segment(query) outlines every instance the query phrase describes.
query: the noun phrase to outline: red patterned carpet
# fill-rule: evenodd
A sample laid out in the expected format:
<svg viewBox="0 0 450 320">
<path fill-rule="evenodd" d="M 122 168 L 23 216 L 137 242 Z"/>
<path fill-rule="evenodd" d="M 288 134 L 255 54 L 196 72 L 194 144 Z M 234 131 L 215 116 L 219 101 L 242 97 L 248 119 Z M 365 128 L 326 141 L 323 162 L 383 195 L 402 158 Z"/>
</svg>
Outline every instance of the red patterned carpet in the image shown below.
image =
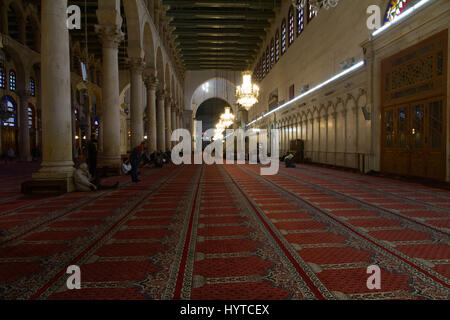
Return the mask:
<svg viewBox="0 0 450 320">
<path fill-rule="evenodd" d="M 142 183 L 130 184 L 129 177 L 109 178 L 110 182 L 121 181 L 120 189 L 90 193 L 76 193 L 53 197 L 24 197 L 19 192 L 20 181 L 26 180 L 37 165 L 13 165 L 0 167 L 0 299 L 216 299 L 252 300 L 309 299 L 450 299 L 450 192 L 393 180 L 370 177 L 311 166 L 301 166 L 296 169 L 281 169 L 277 176 L 260 176 L 258 166 L 184 166 L 142 170 Z M 66 270 L 69 265 L 78 265 L 81 269 L 82 289 L 68 291 Z M 367 289 L 367 268 L 370 264 L 381 267 L 381 290 Z"/>
</svg>

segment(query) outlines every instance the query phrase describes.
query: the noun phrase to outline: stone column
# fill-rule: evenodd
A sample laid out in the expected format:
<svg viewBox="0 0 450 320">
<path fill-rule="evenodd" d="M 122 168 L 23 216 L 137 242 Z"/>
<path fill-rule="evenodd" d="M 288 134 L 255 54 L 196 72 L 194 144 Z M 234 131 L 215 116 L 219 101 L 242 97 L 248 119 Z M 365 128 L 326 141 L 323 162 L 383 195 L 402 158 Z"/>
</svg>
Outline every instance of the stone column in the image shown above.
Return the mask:
<svg viewBox="0 0 450 320">
<path fill-rule="evenodd" d="M 72 127 L 70 73 L 69 33 L 66 25 L 67 13 L 67 0 L 56 1 L 52 0 L 42 0 L 41 14 L 42 32 L 46 37 L 42 37 L 41 72 L 42 114 L 42 154 L 43 158 L 41 170 L 33 175 L 33 180 L 62 180 L 66 182 L 68 191 L 73 191 Z"/>
<path fill-rule="evenodd" d="M 157 150 L 157 132 L 156 109 L 156 90 L 158 86 L 158 80 L 155 78 L 150 76 L 145 79 L 145 83 L 147 87 L 147 116 L 148 126 L 149 150 L 151 153 Z"/>
<path fill-rule="evenodd" d="M 101 40 L 102 44 L 103 69 L 102 76 L 102 119 L 101 124 L 104 130 L 101 130 L 103 150 L 101 161 L 104 167 L 116 168 L 120 168 L 120 161 L 121 157 L 120 148 L 120 112 L 119 89 L 119 77 L 118 54 L 118 48 L 123 38 L 123 35 L 119 27 L 115 25 L 97 25 L 96 30 Z"/>
<path fill-rule="evenodd" d="M 165 150 L 167 150 L 171 149 L 171 135 L 172 131 L 171 124 L 171 108 L 172 110 L 171 103 L 171 99 L 168 95 L 166 98 L 165 105 L 165 124 L 166 128 L 165 132 L 166 136 L 165 141 Z"/>
<path fill-rule="evenodd" d="M 20 133 L 19 146 L 19 150 L 20 160 L 27 162 L 31 161 L 30 142 L 30 136 L 28 110 L 28 105 L 29 93 L 27 90 L 19 91 L 20 102 L 19 119 Z"/>
<path fill-rule="evenodd" d="M 166 146 L 165 137 L 166 139 L 165 130 L 165 97 L 164 92 L 165 91 L 161 90 L 157 92 L 157 146 L 158 150 L 165 151 Z"/>
<path fill-rule="evenodd" d="M 131 147 L 132 149 L 137 146 L 140 145 L 143 140 L 144 135 L 143 112 L 142 96 L 143 96 L 142 92 L 143 82 L 142 75 L 144 68 L 144 64 L 141 58 L 130 59 L 130 63 L 131 95 L 130 109 L 131 129 Z"/>
<path fill-rule="evenodd" d="M 178 129 L 176 122 L 176 106 L 174 105 L 172 105 L 171 122 L 171 126 L 172 132 L 177 129 Z M 171 146 L 173 146 L 175 142 L 171 142 Z"/>
</svg>

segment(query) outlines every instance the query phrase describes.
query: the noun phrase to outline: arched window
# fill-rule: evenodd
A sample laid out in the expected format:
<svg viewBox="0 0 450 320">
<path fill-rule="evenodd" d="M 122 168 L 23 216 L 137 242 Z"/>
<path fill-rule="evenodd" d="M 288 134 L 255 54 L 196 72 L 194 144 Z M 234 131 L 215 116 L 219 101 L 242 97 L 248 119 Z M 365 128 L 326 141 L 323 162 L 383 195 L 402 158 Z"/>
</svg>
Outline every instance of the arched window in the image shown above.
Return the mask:
<svg viewBox="0 0 450 320">
<path fill-rule="evenodd" d="M 385 19 L 385 23 L 387 23 L 391 21 L 403 13 L 411 0 L 390 0 L 387 11 Z"/>
<path fill-rule="evenodd" d="M 278 62 L 280 57 L 280 41 L 279 30 L 276 31 L 275 40 L 275 62 Z"/>
<path fill-rule="evenodd" d="M 313 9 L 313 6 L 309 3 L 310 1 L 308 0 L 308 24 L 316 15 L 316 14 Z"/>
<path fill-rule="evenodd" d="M 292 5 L 289 10 L 288 17 L 288 43 L 289 47 L 294 41 L 295 37 L 295 28 L 294 9 Z"/>
<path fill-rule="evenodd" d="M 266 66 L 267 74 L 268 74 L 271 68 L 270 65 L 270 55 L 269 46 L 267 46 L 266 51 Z"/>
<path fill-rule="evenodd" d="M 15 91 L 16 89 L 16 74 L 14 70 L 11 70 L 9 76 L 9 87 L 10 91 Z"/>
<path fill-rule="evenodd" d="M 297 9 L 297 36 L 298 36 L 303 32 L 304 28 L 304 10 L 302 7 L 301 9 Z M 300 1 L 302 0 L 298 0 L 298 4 Z"/>
<path fill-rule="evenodd" d="M 35 127 L 35 111 L 33 105 L 29 104 L 28 109 L 28 124 L 30 129 Z"/>
<path fill-rule="evenodd" d="M 30 92 L 31 96 L 35 97 L 35 81 L 31 76 L 30 81 Z"/>
<path fill-rule="evenodd" d="M 2 99 L 6 101 L 7 105 L 7 111 L 11 113 L 11 117 L 10 118 L 6 120 L 1 122 L 2 126 L 12 127 L 16 127 L 17 125 L 17 107 L 15 102 L 13 98 L 8 96 L 6 96 Z"/>
<path fill-rule="evenodd" d="M 271 67 L 272 69 L 275 63 L 275 49 L 274 38 L 272 38 L 270 48 L 270 57 L 271 63 Z"/>
<path fill-rule="evenodd" d="M 286 35 L 287 37 L 286 31 L 287 33 L 286 26 L 286 19 L 283 19 L 283 21 L 281 25 L 281 55 L 283 55 L 286 51 Z"/>
<path fill-rule="evenodd" d="M 266 60 L 264 55 L 263 53 L 262 60 L 262 65 L 263 63 L 262 71 L 262 78 L 265 78 L 266 72 Z"/>
<path fill-rule="evenodd" d="M 0 66 L 0 88 L 5 89 L 6 87 L 6 75 L 5 68 L 2 66 Z"/>
</svg>

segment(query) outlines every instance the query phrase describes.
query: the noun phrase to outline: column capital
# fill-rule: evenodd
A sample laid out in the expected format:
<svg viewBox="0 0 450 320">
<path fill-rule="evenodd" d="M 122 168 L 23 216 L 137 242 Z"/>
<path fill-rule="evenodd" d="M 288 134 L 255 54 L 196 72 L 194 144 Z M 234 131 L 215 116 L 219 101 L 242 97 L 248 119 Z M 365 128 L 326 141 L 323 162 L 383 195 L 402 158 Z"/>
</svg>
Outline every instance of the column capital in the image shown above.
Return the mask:
<svg viewBox="0 0 450 320">
<path fill-rule="evenodd" d="M 158 99 L 160 100 L 164 100 L 165 98 L 165 91 L 160 89 L 161 90 L 158 90 L 156 94 Z"/>
<path fill-rule="evenodd" d="M 147 89 L 155 90 L 156 91 L 159 85 L 159 82 L 157 78 L 153 76 L 145 76 L 144 78 L 144 82 L 147 87 Z"/>
<path fill-rule="evenodd" d="M 99 36 L 103 46 L 107 48 L 118 49 L 119 46 L 121 42 L 124 38 L 124 34 L 117 25 L 95 25 L 95 30 Z"/>
<path fill-rule="evenodd" d="M 132 57 L 134 58 L 129 58 L 125 61 L 132 72 L 143 73 L 145 67 L 145 63 L 143 59 L 142 58 L 138 58 Z"/>
</svg>

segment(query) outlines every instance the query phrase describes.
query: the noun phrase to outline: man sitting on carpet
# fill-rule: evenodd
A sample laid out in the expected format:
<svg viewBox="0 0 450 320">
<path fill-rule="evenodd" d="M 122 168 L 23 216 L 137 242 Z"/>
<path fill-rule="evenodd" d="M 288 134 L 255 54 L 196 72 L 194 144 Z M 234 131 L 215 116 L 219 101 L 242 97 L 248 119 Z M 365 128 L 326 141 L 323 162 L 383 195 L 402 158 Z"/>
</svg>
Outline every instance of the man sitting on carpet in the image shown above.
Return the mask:
<svg viewBox="0 0 450 320">
<path fill-rule="evenodd" d="M 113 186 L 102 186 L 100 182 L 100 178 L 98 177 L 94 178 L 90 175 L 88 165 L 85 163 L 81 163 L 79 168 L 75 170 L 74 177 L 74 183 L 77 191 L 87 192 L 90 191 L 98 190 L 117 189 L 119 182 L 118 182 Z"/>
<path fill-rule="evenodd" d="M 287 169 L 288 168 L 295 168 L 296 166 L 293 160 L 294 156 L 293 154 L 290 154 L 284 158 L 285 164 Z"/>
</svg>

